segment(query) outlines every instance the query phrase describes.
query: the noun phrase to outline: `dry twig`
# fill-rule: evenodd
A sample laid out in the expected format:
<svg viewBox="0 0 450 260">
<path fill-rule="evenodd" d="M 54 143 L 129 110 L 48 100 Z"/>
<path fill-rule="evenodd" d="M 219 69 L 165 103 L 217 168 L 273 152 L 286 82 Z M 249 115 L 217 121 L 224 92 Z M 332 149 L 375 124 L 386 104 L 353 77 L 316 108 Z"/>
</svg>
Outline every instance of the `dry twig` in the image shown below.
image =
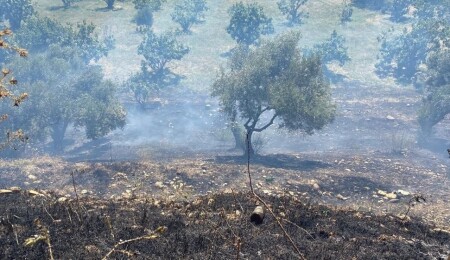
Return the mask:
<svg viewBox="0 0 450 260">
<path fill-rule="evenodd" d="M 154 231 L 150 234 L 130 239 L 119 242 L 116 244 L 114 246 L 102 259 L 102 260 L 106 260 L 109 256 L 115 252 L 119 252 L 127 255 L 132 254 L 132 255 L 134 254 L 130 252 L 125 250 L 121 250 L 117 249 L 119 246 L 142 240 L 152 240 L 157 238 L 168 229 L 164 226 L 160 226 L 162 227 L 159 227 Z"/>
<path fill-rule="evenodd" d="M 285 236 L 289 241 L 295 250 L 301 260 L 306 259 L 305 257 L 298 248 L 293 240 L 290 235 L 289 235 L 280 221 L 280 218 L 278 218 L 266 202 L 260 197 L 255 193 L 252 184 L 250 168 L 250 144 L 249 135 L 247 131 L 247 168 L 249 180 L 250 189 L 252 194 L 258 201 L 264 205 L 274 218 L 276 221 L 278 225 L 282 230 Z"/>
</svg>

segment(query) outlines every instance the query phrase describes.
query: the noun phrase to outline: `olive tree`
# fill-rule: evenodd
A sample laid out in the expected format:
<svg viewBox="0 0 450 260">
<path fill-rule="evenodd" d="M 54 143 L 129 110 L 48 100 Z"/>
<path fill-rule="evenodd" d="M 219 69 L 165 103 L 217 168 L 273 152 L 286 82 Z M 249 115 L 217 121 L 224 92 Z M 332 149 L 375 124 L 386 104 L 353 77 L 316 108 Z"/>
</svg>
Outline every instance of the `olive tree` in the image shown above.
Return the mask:
<svg viewBox="0 0 450 260">
<path fill-rule="evenodd" d="M 335 107 L 331 99 L 331 93 L 328 81 L 324 78 L 319 55 L 302 56 L 298 47 L 300 33 L 290 33 L 278 37 L 274 40 L 265 42 L 262 46 L 241 55 L 245 57 L 235 64 L 231 64 L 228 70 L 222 70 L 212 87 L 212 96 L 219 98 L 222 109 L 231 118 L 240 118 L 247 133 L 249 145 L 246 150 L 251 154 L 255 153 L 252 144 L 252 135 L 256 132 L 262 132 L 276 122 L 282 127 L 292 131 L 297 130 L 302 131 L 307 134 L 313 134 L 315 130 L 320 129 L 334 119 Z"/>
<path fill-rule="evenodd" d="M 450 47 L 450 26 L 444 19 L 429 19 L 427 20 L 419 20 L 412 24 L 411 29 L 405 29 L 401 34 L 395 34 L 394 32 L 386 33 L 379 39 L 381 43 L 380 52 L 378 56 L 378 61 L 376 65 L 376 73 L 381 77 L 393 76 L 399 82 L 405 84 L 415 83 L 416 87 L 420 87 L 417 81 L 417 74 L 420 70 L 421 66 L 426 63 L 427 58 L 429 54 L 439 49 Z"/>
<path fill-rule="evenodd" d="M 263 7 L 255 3 L 249 4 L 245 4 L 241 2 L 233 4 L 229 9 L 228 12 L 230 16 L 230 22 L 226 29 L 232 38 L 237 41 L 238 44 L 243 44 L 247 46 L 251 45 L 257 42 L 261 35 L 268 34 L 272 33 L 274 30 L 271 18 L 267 17 L 264 12 Z"/>
<path fill-rule="evenodd" d="M 299 24 L 302 23 L 302 17 L 307 17 L 308 14 L 300 9 L 300 8 L 306 4 L 308 0 L 281 0 L 277 2 L 278 7 L 282 14 L 286 16 L 288 20 L 291 25 L 295 24 Z"/>
<path fill-rule="evenodd" d="M 12 125 L 25 130 L 30 136 L 33 141 L 45 140 L 50 136 L 54 149 L 59 152 L 64 149 L 64 141 L 66 130 L 70 124 L 85 130 L 86 138 L 95 139 L 105 135 L 113 130 L 125 126 L 125 112 L 117 98 L 115 85 L 108 81 L 103 79 L 103 72 L 99 66 L 87 65 L 80 59 L 76 49 L 52 45 L 48 51 L 34 55 L 26 60 L 14 60 L 12 65 L 16 68 L 15 72 L 22 80 L 23 87 L 33 98 L 25 102 L 18 110 L 10 110 L 14 117 L 11 121 Z M 67 60 L 67 56 L 72 57 Z"/>
<path fill-rule="evenodd" d="M 189 32 L 192 25 L 201 22 L 204 17 L 204 12 L 208 10 L 205 0 L 185 0 L 175 6 L 174 10 L 171 15 L 173 21 L 179 23 L 182 29 L 185 33 Z"/>
<path fill-rule="evenodd" d="M 130 90 L 134 96 L 135 100 L 142 105 L 154 94 L 160 89 L 172 83 L 167 81 L 168 77 L 171 72 L 167 69 L 167 65 L 174 60 L 180 60 L 189 52 L 189 48 L 177 41 L 175 34 L 171 32 L 167 32 L 160 35 L 155 34 L 152 30 L 146 32 L 143 40 L 138 49 L 138 54 L 142 55 L 144 58 L 141 62 L 141 70 L 137 73 L 131 76 L 124 84 L 124 88 Z"/>
<path fill-rule="evenodd" d="M 33 15 L 35 11 L 31 2 L 31 0 L 0 0 L 0 22 L 2 18 L 8 21 L 10 26 L 13 30 L 17 30 L 21 26 L 21 22 L 27 18 Z"/>
<path fill-rule="evenodd" d="M 145 73 L 150 73 L 154 75 L 161 76 L 167 69 L 166 67 L 169 62 L 173 60 L 180 60 L 185 55 L 189 52 L 189 48 L 178 42 L 174 34 L 170 32 L 167 32 L 160 35 L 155 34 L 153 31 L 148 31 L 145 36 L 138 48 L 138 54 L 143 55 L 144 59 L 142 62 L 142 71 Z"/>
<path fill-rule="evenodd" d="M 8 99 L 12 101 L 5 104 L 10 108 L 12 102 L 12 106 L 17 107 L 28 97 L 28 93 L 25 92 L 21 93 L 22 92 L 17 93 L 16 86 L 18 83 L 17 79 L 12 75 L 12 71 L 7 68 L 2 68 L 0 78 L 0 100 Z M 1 125 L 8 119 L 9 115 L 5 113 L 5 114 L 0 114 L 0 126 L 3 127 L 6 140 L 0 142 L 0 150 L 2 150 L 7 146 L 17 140 L 23 142 L 27 140 L 28 138 L 21 129 L 17 130 L 12 130 L 8 127 Z M 12 35 L 12 31 L 9 29 L 4 29 L 0 31 L 0 49 L 5 50 L 11 50 L 17 52 L 22 57 L 27 57 L 28 53 L 25 49 L 19 48 L 15 46 L 10 45 L 6 42 L 5 38 Z M 3 113 L 6 110 L 2 110 Z"/>
<path fill-rule="evenodd" d="M 450 113 L 450 51 L 448 50 L 433 53 L 427 62 L 428 69 L 427 73 L 428 78 L 426 82 L 425 97 L 423 98 L 421 107 L 419 111 L 418 121 L 421 128 L 423 137 L 429 136 L 432 132 L 432 127 L 444 119 L 446 115 Z"/>
<path fill-rule="evenodd" d="M 337 79 L 336 75 L 326 67 L 326 63 L 327 64 L 334 61 L 338 62 L 340 66 L 343 66 L 346 62 L 350 61 L 350 57 L 348 55 L 348 49 L 345 45 L 345 38 L 341 35 L 340 35 L 334 30 L 329 38 L 323 42 L 314 46 L 313 52 L 321 56 L 323 67 L 324 73 L 329 79 L 333 80 Z"/>
<path fill-rule="evenodd" d="M 74 26 L 70 24 L 64 25 L 52 19 L 45 17 L 34 16 L 25 20 L 21 28 L 15 35 L 15 40 L 22 46 L 28 49 L 31 53 L 36 52 L 42 52 L 47 50 L 50 45 L 57 45 L 77 49 L 79 54 L 83 61 L 87 64 L 92 60 L 96 61 L 102 57 L 107 55 L 108 51 L 114 47 L 114 40 L 111 36 L 101 40 L 95 32 L 96 27 L 92 23 L 88 23 L 85 21 Z"/>
</svg>

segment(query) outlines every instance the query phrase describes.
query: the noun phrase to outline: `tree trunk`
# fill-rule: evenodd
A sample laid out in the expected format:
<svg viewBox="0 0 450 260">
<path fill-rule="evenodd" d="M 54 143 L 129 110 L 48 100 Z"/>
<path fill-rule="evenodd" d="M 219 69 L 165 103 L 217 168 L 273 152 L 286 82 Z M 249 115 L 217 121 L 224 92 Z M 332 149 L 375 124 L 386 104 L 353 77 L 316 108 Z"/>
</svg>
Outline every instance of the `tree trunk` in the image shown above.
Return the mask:
<svg viewBox="0 0 450 260">
<path fill-rule="evenodd" d="M 240 129 L 238 122 L 232 122 L 231 125 L 231 129 L 235 142 L 235 149 L 239 149 L 245 152 L 246 148 L 246 145 L 245 134 L 241 127 Z"/>
<path fill-rule="evenodd" d="M 114 9 L 114 4 L 115 0 L 106 0 L 107 6 L 107 8 L 111 10 Z"/>
<path fill-rule="evenodd" d="M 244 156 L 254 156 L 255 154 L 255 152 L 253 148 L 252 142 L 252 138 L 253 130 L 247 130 L 246 141 Z"/>
<path fill-rule="evenodd" d="M 64 121 L 65 122 L 60 122 L 54 125 L 52 130 L 53 130 L 52 134 L 51 135 L 53 143 L 54 150 L 58 153 L 63 152 L 64 148 L 64 142 L 63 144 L 65 133 L 66 131 L 68 126 L 68 122 Z"/>
</svg>

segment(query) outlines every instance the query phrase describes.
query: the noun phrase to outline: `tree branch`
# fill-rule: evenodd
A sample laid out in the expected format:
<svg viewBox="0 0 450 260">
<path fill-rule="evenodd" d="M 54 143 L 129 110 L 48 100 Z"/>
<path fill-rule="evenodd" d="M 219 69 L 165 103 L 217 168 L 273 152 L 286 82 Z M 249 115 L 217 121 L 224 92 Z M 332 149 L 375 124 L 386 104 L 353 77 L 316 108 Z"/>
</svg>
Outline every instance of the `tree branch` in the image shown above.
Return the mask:
<svg viewBox="0 0 450 260">
<path fill-rule="evenodd" d="M 257 132 L 261 132 L 266 129 L 273 124 L 275 119 L 278 115 L 279 114 L 275 113 L 269 122 L 264 126 L 260 128 L 256 128 L 252 131 Z"/>
</svg>

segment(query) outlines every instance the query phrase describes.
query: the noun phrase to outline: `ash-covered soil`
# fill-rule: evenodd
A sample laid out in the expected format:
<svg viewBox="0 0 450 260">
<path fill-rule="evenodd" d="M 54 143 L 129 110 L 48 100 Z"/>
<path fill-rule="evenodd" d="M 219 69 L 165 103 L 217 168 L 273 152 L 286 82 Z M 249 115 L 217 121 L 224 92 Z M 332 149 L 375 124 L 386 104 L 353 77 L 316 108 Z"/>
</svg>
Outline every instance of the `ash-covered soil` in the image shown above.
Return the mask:
<svg viewBox="0 0 450 260">
<path fill-rule="evenodd" d="M 75 142 L 62 158 L 30 154 L 32 159 L 0 160 L 0 245 L 1 259 L 49 259 L 49 248 L 44 240 L 31 247 L 22 246 L 26 239 L 48 228 L 55 259 L 98 259 L 104 257 L 121 241 L 109 258 L 114 259 L 138 258 L 145 259 L 241 259 L 295 259 L 296 253 L 270 214 L 261 226 L 256 226 L 249 222 L 249 215 L 257 203 L 248 193 L 247 160 L 227 150 L 234 144 L 225 130 L 212 123 L 219 113 L 203 101 L 194 107 L 186 105 L 187 120 L 175 123 L 173 114 L 181 114 L 179 106 L 163 105 L 161 118 L 152 116 L 138 119 L 150 123 L 145 130 L 158 126 L 156 135 L 149 133 L 142 141 L 132 128 L 96 141 L 79 144 Z M 268 129 L 262 156 L 252 158 L 250 167 L 256 192 L 267 200 L 307 259 L 447 259 L 450 254 L 449 241 L 450 219 L 450 163 L 446 152 L 450 120 L 446 119 L 435 127 L 436 135 L 426 145 L 417 143 L 418 126 L 416 120 L 419 96 L 410 89 L 371 89 L 351 85 L 334 89 L 339 112 L 335 122 L 313 136 L 289 135 L 274 128 Z M 153 234 L 154 230 L 162 226 L 168 227 L 164 234 Z M 184 125 L 193 118 L 200 119 L 193 125 Z M 79 140 L 76 131 L 73 140 Z"/>
<path fill-rule="evenodd" d="M 160 200 L 140 197 L 108 200 L 90 198 L 70 199 L 66 200 L 51 192 L 40 191 L 31 193 L 23 191 L 0 194 L 0 251 L 3 259 L 50 259 L 50 251 L 55 259 L 100 259 L 106 256 L 111 259 L 297 259 L 298 255 L 286 238 L 273 217 L 267 213 L 262 225 L 256 225 L 248 221 L 257 201 L 248 193 L 225 193 L 202 196 L 189 201 Z M 414 218 L 404 220 L 392 215 L 378 216 L 373 213 L 331 208 L 306 202 L 288 194 L 280 196 L 262 196 L 280 220 L 305 258 L 310 259 L 447 259 L 450 254 L 450 233 Z M 27 247 L 23 246 L 25 239 L 40 236 L 46 237 Z M 161 227 L 165 227 L 165 232 L 154 232 Z"/>
</svg>

